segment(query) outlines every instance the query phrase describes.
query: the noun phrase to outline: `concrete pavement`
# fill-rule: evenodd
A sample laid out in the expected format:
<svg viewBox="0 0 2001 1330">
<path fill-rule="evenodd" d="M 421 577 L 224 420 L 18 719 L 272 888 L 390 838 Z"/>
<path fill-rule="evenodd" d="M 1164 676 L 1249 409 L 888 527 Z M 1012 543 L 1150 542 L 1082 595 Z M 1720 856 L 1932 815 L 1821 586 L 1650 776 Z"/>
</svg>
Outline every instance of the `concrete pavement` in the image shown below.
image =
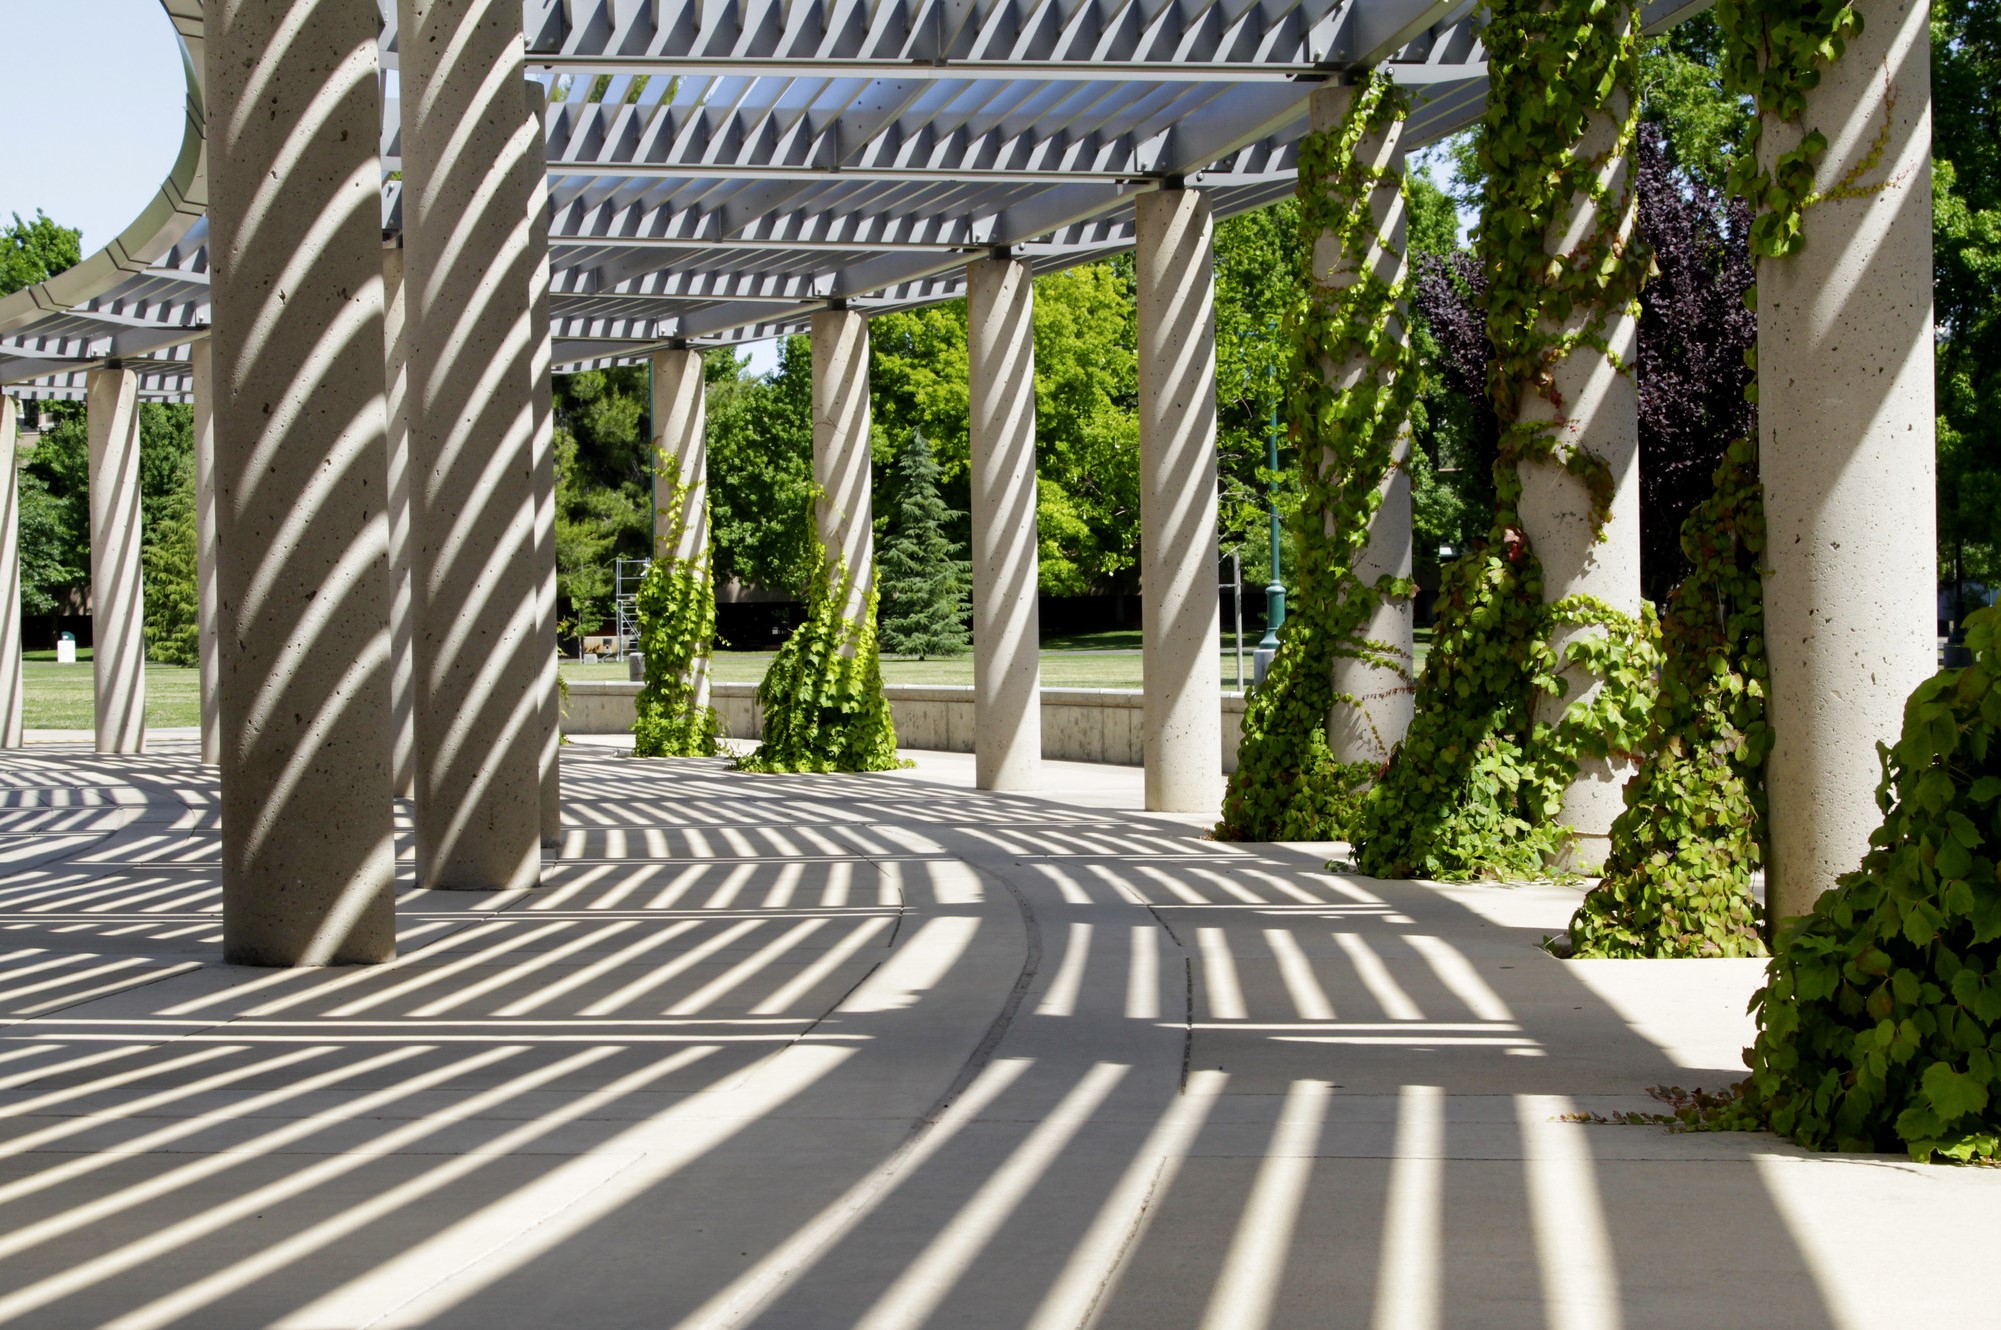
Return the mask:
<svg viewBox="0 0 2001 1330">
<path fill-rule="evenodd" d="M 0 768 L 0 1326 L 63 1327 L 943 1327 L 1882 1327 L 1995 1318 L 1975 1273 L 2001 1217 L 2001 1176 L 1886 1159 L 1810 1155 L 1769 1137 L 1583 1125 L 1565 1115 L 1652 1107 L 1645 1088 L 1735 1080 L 1756 962 L 1558 963 L 1535 946 L 1566 921 L 1578 889 L 1386 883 L 1324 872 L 1327 847 L 1234 846 L 1201 839 L 1199 816 L 1145 815 L 1137 770 L 1048 762 L 1035 795 L 976 793 L 971 755 L 919 755 L 915 771 L 856 777 L 752 777 L 713 761 L 636 762 L 601 744 L 564 750 L 565 839 L 540 891 L 418 892 L 400 808 L 399 959 L 385 966 L 283 971 L 221 965 L 215 786 L 186 741 L 164 737 L 143 757 L 42 744 Z"/>
</svg>

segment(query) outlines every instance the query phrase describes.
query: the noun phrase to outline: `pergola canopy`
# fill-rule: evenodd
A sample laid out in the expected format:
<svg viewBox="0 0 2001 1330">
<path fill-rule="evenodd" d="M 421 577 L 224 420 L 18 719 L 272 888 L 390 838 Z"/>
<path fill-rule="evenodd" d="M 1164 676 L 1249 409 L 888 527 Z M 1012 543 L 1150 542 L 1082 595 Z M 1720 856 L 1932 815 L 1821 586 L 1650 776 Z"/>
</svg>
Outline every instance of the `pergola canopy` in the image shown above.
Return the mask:
<svg viewBox="0 0 2001 1330">
<path fill-rule="evenodd" d="M 1048 272 L 1131 248 L 1134 198 L 1167 185 L 1203 188 L 1219 217 L 1255 209 L 1290 193 L 1312 87 L 1381 65 L 1412 93 L 1406 145 L 1422 146 L 1474 122 L 1485 106 L 1486 72 L 1474 0 L 827 0 L 523 0 L 529 71 L 547 80 L 553 312 L 558 366 L 573 368 L 625 361 L 666 345 L 727 346 L 800 331 L 813 311 L 844 305 L 876 313 L 959 297 L 968 258 L 1006 252 Z M 175 400 L 188 394 L 187 346 L 209 325 L 205 207 L 207 174 L 200 0 L 162 0 L 182 44 L 189 92 L 181 153 L 153 202 L 116 241 L 64 275 L 0 300 L 0 381 L 21 397 L 78 397 L 86 370 L 117 361 L 138 371 L 142 396 Z M 382 0 L 384 239 L 399 243 L 401 181 L 395 4 Z M 1649 31 L 1667 28 L 1707 1 L 1655 0 L 1645 8 Z"/>
</svg>

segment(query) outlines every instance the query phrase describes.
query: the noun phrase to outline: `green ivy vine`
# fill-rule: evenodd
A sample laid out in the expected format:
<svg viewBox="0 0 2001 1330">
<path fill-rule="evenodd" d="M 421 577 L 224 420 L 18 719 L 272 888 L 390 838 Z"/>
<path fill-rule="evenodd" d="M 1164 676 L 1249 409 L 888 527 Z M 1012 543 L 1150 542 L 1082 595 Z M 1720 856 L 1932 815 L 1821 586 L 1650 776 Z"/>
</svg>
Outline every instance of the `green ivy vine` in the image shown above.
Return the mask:
<svg viewBox="0 0 2001 1330">
<path fill-rule="evenodd" d="M 1816 127 L 1808 128 L 1797 147 L 1778 155 L 1768 168 L 1760 164 L 1757 151 L 1764 116 L 1802 123 L 1808 92 L 1818 84 L 1824 70 L 1842 58 L 1848 41 L 1861 32 L 1863 20 L 1851 4 L 1838 0 L 1719 0 L 1714 11 L 1724 36 L 1723 73 L 1727 90 L 1753 98 L 1760 114 L 1752 119 L 1746 148 L 1732 168 L 1728 189 L 1749 201 L 1757 214 L 1749 237 L 1755 256 L 1783 258 L 1804 246 L 1803 216 L 1820 199 L 1853 190 L 1855 179 L 1878 161 L 1887 135 L 1847 179 L 1826 195 L 1815 192 L 1816 167 L 1828 148 L 1826 136 Z"/>
<path fill-rule="evenodd" d="M 721 720 L 704 696 L 698 680 L 714 650 L 715 600 L 710 561 L 705 550 L 700 558 L 656 557 L 642 580 L 637 596 L 640 649 L 644 656 L 645 683 L 636 700 L 634 754 L 640 757 L 716 756 L 720 751 Z M 688 486 L 677 484 L 660 512 L 670 520 L 659 546 L 678 550 L 686 528 Z"/>
<path fill-rule="evenodd" d="M 1646 754 L 1624 792 L 1626 807 L 1611 829 L 1611 847 L 1601 880 L 1586 897 L 1569 925 L 1573 956 L 1610 958 L 1766 955 L 1761 916 L 1750 876 L 1766 856 L 1764 769 L 1772 738 L 1766 718 L 1766 668 L 1761 573 L 1765 528 L 1755 442 L 1736 440 L 1715 472 L 1713 495 L 1692 510 L 1681 530 L 1681 545 L 1693 568 L 1672 595 L 1663 626 L 1663 663 Z"/>
<path fill-rule="evenodd" d="M 1915 1160 L 2001 1159 L 2001 848 L 2001 613 L 1989 608 L 1969 616 L 1966 639 L 1973 663 L 1938 673 L 1909 698 L 1897 745 L 1880 748 L 1884 768 L 1877 799 L 1886 816 L 1860 866 L 1819 897 L 1809 915 L 1782 927 L 1765 985 L 1752 1000 L 1761 1025 L 1737 1100 L 1697 1120 L 1699 1125 L 1771 1129 L 1811 1148 L 1868 1151 L 1903 1149 Z"/>
<path fill-rule="evenodd" d="M 877 594 L 872 581 L 858 620 L 849 620 L 843 614 L 853 590 L 853 576 L 842 561 L 825 560 L 809 591 L 805 621 L 779 649 L 757 692 L 763 716 L 760 748 L 737 759 L 739 769 L 758 772 L 859 772 L 891 770 L 903 765 L 895 756 L 896 736 L 888 702 L 883 691 L 876 632 Z"/>
<path fill-rule="evenodd" d="M 1362 699 L 1335 691 L 1331 673 L 1340 658 L 1358 659 L 1408 677 L 1408 661 L 1393 646 L 1365 640 L 1364 629 L 1382 603 L 1414 595 L 1411 581 L 1387 576 L 1365 585 L 1353 577 L 1410 413 L 1418 376 L 1413 347 L 1403 328 L 1408 283 L 1396 245 L 1377 226 L 1371 199 L 1389 173 L 1370 164 L 1357 149 L 1365 141 L 1394 131 L 1408 109 L 1389 77 L 1379 74 L 1360 87 L 1342 121 L 1298 144 L 1299 228 L 1306 299 L 1289 317 L 1288 413 L 1299 462 L 1300 493 L 1293 524 L 1300 554 L 1298 584 L 1269 674 L 1248 698 L 1237 770 L 1230 778 L 1218 838 L 1266 841 L 1345 839 L 1379 762 L 1341 762 L 1328 744 L 1327 719 L 1337 705 L 1367 711 Z M 1341 282 L 1314 267 L 1323 235 L 1339 244 Z M 1327 383 L 1325 366 L 1370 365 L 1343 389 Z M 1400 261 L 1394 282 L 1380 276 L 1378 255 L 1387 252 Z M 1408 193 L 1399 171 L 1396 189 L 1407 207 Z"/>
<path fill-rule="evenodd" d="M 1489 193 L 1477 244 L 1489 281 L 1486 320 L 1495 351 L 1488 388 L 1503 429 L 1495 470 L 1497 510 L 1487 541 L 1444 569 L 1432 646 L 1417 682 L 1416 713 L 1407 737 L 1361 806 L 1353 837 L 1360 870 L 1377 876 L 1449 878 L 1540 876 L 1570 837 L 1559 821 L 1563 793 L 1584 757 L 1630 758 L 1645 742 L 1658 656 L 1656 625 L 1583 595 L 1543 604 L 1543 572 L 1518 519 L 1523 463 L 1556 464 L 1584 484 L 1599 534 L 1610 515 L 1615 480 L 1604 460 L 1562 441 L 1556 368 L 1573 354 L 1597 354 L 1628 374 L 1609 342 L 1615 320 L 1637 312 L 1638 291 L 1652 265 L 1633 235 L 1632 174 L 1608 169 L 1636 140 L 1639 27 L 1638 8 L 1599 0 L 1492 0 L 1485 41 L 1493 74 L 1480 144 Z M 1598 681 L 1588 696 L 1568 705 L 1553 725 L 1536 719 L 1538 698 L 1566 695 L 1565 674 L 1584 670 Z M 1592 200 L 1592 226 L 1567 253 L 1547 251 L 1578 197 Z M 1615 134 L 1595 153 L 1577 147 L 1621 89 L 1628 90 Z M 1526 410 L 1538 397 L 1550 406 L 1548 414 Z"/>
<path fill-rule="evenodd" d="M 1688 1105 L 1677 1113 L 1690 1126 L 1773 1130 L 1811 1148 L 1868 1151 L 1903 1149 L 1915 1160 L 2001 1160 L 2001 782 L 2001 612 L 1985 609 L 1969 617 L 1966 641 L 1973 663 L 1940 671 L 1911 694 L 1895 747 L 1879 746 L 1883 769 L 1877 800 L 1884 816 L 1859 867 L 1822 892 L 1806 917 L 1780 922 L 1764 985 L 1752 999 L 1760 1030 L 1745 1058 L 1751 1074 L 1729 1098 Z M 1722 0 L 1718 7 L 1732 86 L 1755 97 L 1760 113 L 1803 123 L 1808 92 L 1861 26 L 1847 5 L 1777 0 Z M 1817 200 L 1866 192 L 1854 182 L 1880 159 L 1884 136 L 1832 190 L 1815 192 L 1813 171 L 1827 140 L 1810 126 L 1796 151 L 1781 155 L 1768 173 L 1740 164 L 1760 213 L 1752 237 L 1754 254 L 1778 261 L 1806 244 L 1802 216 Z"/>
</svg>

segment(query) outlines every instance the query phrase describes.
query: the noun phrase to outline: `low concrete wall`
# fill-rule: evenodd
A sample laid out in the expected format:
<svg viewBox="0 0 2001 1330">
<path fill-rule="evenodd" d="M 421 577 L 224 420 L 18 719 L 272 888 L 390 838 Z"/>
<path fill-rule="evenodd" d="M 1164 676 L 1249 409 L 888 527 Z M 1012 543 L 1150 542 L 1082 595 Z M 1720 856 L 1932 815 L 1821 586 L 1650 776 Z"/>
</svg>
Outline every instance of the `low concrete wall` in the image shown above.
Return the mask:
<svg viewBox="0 0 2001 1330">
<path fill-rule="evenodd" d="M 1137 766 L 1143 764 L 1142 691 L 1118 689 L 1043 689 L 1041 695 L 1043 754 L 1046 758 Z M 901 747 L 958 753 L 973 751 L 973 696 L 971 687 L 948 685 L 892 685 L 885 688 Z M 576 734 L 618 734 L 631 732 L 639 684 L 620 681 L 571 681 L 564 730 Z M 755 739 L 762 728 L 754 684 L 721 682 L 713 687 L 713 701 L 729 737 Z M 1222 770 L 1234 770 L 1244 707 L 1242 694 L 1222 694 Z"/>
</svg>

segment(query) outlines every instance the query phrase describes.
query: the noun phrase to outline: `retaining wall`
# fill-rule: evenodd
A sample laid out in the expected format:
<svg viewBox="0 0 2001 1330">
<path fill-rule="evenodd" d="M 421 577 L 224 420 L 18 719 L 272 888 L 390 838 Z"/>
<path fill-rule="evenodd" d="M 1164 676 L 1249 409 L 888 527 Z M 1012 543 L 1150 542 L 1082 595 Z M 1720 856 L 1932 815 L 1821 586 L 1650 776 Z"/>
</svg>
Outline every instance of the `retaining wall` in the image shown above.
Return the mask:
<svg viewBox="0 0 2001 1330">
<path fill-rule="evenodd" d="M 1041 698 L 1044 758 L 1138 766 L 1143 763 L 1142 691 L 1134 689 L 1042 689 Z M 973 749 L 973 691 L 969 686 L 904 684 L 885 687 L 901 748 L 970 753 Z M 640 683 L 621 681 L 571 681 L 563 729 L 572 734 L 630 734 Z M 756 739 L 762 723 L 754 683 L 717 683 L 712 698 L 729 737 Z M 1244 707 L 1242 694 L 1222 694 L 1222 750 L 1218 757 L 1225 772 L 1234 769 Z"/>
</svg>

